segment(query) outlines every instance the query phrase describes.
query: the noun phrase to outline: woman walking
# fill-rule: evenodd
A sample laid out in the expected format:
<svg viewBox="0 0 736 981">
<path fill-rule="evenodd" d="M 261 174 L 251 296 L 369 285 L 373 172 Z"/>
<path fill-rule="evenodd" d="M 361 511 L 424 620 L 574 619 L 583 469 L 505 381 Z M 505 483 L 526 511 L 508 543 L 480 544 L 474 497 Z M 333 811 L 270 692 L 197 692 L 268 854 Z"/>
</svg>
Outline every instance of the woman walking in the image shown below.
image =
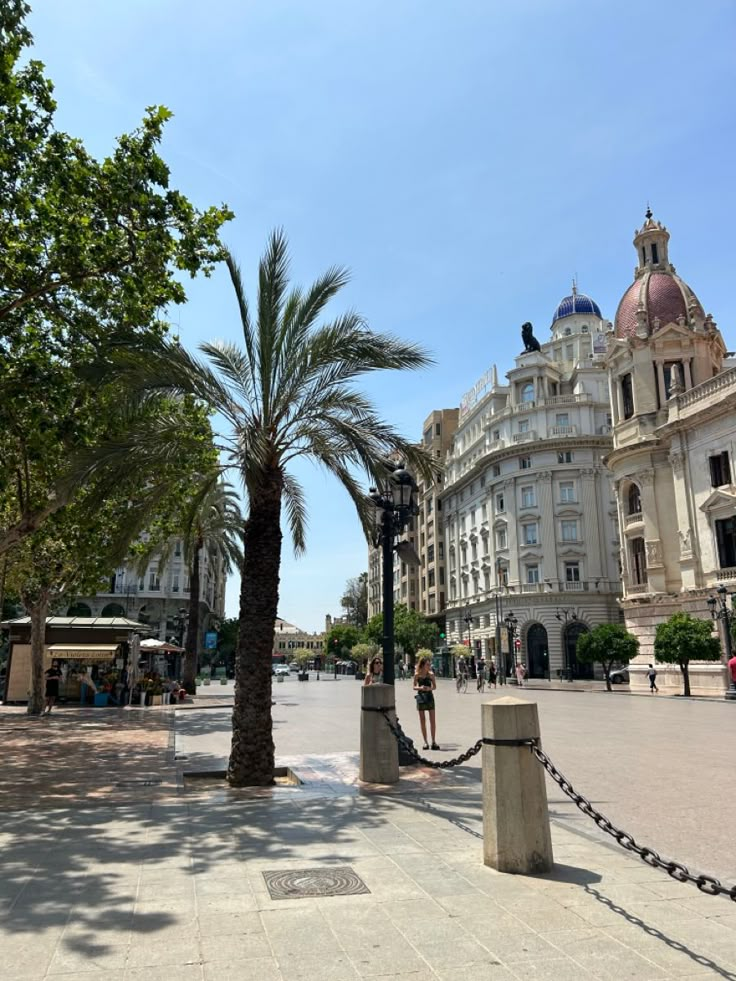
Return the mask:
<svg viewBox="0 0 736 981">
<path fill-rule="evenodd" d="M 414 678 L 414 688 L 421 729 L 424 742 L 423 748 L 426 750 L 430 748 L 427 741 L 426 720 L 426 713 L 429 713 L 432 744 L 431 750 L 441 750 L 436 741 L 436 728 L 434 691 L 436 687 L 436 680 L 430 666 L 430 658 L 422 657 L 418 661 Z"/>
<path fill-rule="evenodd" d="M 42 714 L 48 715 L 50 714 L 59 695 L 59 680 L 62 676 L 58 661 L 53 659 L 51 666 L 45 673 L 46 682 L 45 687 L 45 706 Z"/>
<path fill-rule="evenodd" d="M 376 656 L 370 661 L 364 678 L 363 685 L 368 686 L 372 684 L 382 683 L 383 679 L 382 672 L 383 663 L 381 657 Z"/>
</svg>

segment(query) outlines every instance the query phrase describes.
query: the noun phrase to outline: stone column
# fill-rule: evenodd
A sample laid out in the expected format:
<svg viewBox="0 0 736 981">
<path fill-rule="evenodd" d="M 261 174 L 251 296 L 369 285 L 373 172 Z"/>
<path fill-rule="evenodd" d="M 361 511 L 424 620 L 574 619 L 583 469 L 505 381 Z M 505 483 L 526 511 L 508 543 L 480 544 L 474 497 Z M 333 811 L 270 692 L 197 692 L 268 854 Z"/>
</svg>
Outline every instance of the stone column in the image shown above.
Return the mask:
<svg viewBox="0 0 736 981">
<path fill-rule="evenodd" d="M 546 578 L 554 580 L 559 579 L 559 573 L 556 554 L 555 516 L 553 497 L 552 474 L 549 470 L 538 474 L 538 487 L 541 534 L 540 541 L 544 560 L 542 581 Z"/>
<path fill-rule="evenodd" d="M 666 393 L 664 377 L 664 365 L 662 361 L 657 361 L 656 365 L 657 381 L 659 397 L 659 405 L 663 408 L 666 404 Z"/>
<path fill-rule="evenodd" d="M 691 521 L 690 510 L 688 504 L 688 493 L 686 467 L 687 463 L 686 455 L 674 448 L 669 457 L 673 478 L 680 552 L 679 566 L 683 590 L 697 588 L 699 578 L 699 564 L 697 554 L 695 522 Z"/>
<path fill-rule="evenodd" d="M 361 733 L 359 778 L 364 782 L 380 784 L 393 784 L 399 781 L 399 766 L 398 743 L 381 712 L 374 710 L 380 708 L 388 709 L 389 718 L 395 724 L 396 720 L 395 705 L 395 690 L 393 685 L 376 684 L 362 687 Z"/>
<path fill-rule="evenodd" d="M 528 875 L 549 872 L 554 868 L 544 771 L 528 746 L 484 745 L 482 751 L 483 817 L 483 838 L 484 864 L 503 872 Z M 539 738 L 537 704 L 507 696 L 482 705 L 482 734 L 484 738 L 509 740 Z"/>
<path fill-rule="evenodd" d="M 509 582 L 513 583 L 520 581 L 520 571 L 517 514 L 516 486 L 515 479 L 511 478 L 503 482 L 504 495 L 506 508 L 509 568 Z"/>
<path fill-rule="evenodd" d="M 658 513 L 654 483 L 655 477 L 653 469 L 639 472 L 633 476 L 640 488 L 645 531 L 645 549 L 647 568 L 647 580 L 651 592 L 665 592 L 665 572 L 658 523 Z"/>
<path fill-rule="evenodd" d="M 599 504 L 596 486 L 596 473 L 594 469 L 588 468 L 580 470 L 581 490 L 581 500 L 583 511 L 583 539 L 585 543 L 585 549 L 588 579 L 600 579 L 604 577 L 601 565 L 602 553 L 599 520 Z"/>
</svg>

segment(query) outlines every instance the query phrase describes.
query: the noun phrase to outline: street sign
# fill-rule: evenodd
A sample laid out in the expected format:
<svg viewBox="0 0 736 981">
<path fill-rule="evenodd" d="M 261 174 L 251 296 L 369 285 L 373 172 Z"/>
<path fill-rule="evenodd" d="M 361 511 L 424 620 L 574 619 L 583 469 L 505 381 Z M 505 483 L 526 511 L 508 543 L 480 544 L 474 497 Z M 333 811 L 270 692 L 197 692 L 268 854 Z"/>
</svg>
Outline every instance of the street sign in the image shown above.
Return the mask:
<svg viewBox="0 0 736 981">
<path fill-rule="evenodd" d="M 515 641 L 515 648 L 518 652 L 521 648 L 521 643 L 520 639 L 517 638 Z"/>
<path fill-rule="evenodd" d="M 217 645 L 217 631 L 207 631 L 205 634 L 204 643 L 205 649 L 210 650 L 216 649 Z"/>
</svg>

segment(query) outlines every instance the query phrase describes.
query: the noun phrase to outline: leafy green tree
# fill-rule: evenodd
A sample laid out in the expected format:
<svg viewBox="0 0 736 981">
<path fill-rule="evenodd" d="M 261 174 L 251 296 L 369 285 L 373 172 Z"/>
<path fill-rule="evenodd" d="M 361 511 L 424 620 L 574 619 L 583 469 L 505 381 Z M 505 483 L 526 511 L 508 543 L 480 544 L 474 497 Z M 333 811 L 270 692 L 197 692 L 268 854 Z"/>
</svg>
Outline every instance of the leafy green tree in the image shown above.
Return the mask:
<svg viewBox="0 0 736 981">
<path fill-rule="evenodd" d="M 0 6 L 0 460 L 0 557 L 37 530 L 50 515 L 67 505 L 81 485 L 67 478 L 78 451 L 118 434 L 112 419 L 124 424 L 126 415 L 116 412 L 122 392 L 86 377 L 87 368 L 108 351 L 124 347 L 143 350 L 167 331 L 161 313 L 171 305 L 185 302 L 182 274 L 207 273 L 223 255 L 217 233 L 231 214 L 225 207 L 199 211 L 169 183 L 169 170 L 158 151 L 169 112 L 163 107 L 149 108 L 138 130 L 120 137 L 111 155 L 100 162 L 91 156 L 80 141 L 56 129 L 53 90 L 40 62 L 29 57 L 32 38 L 25 22 L 30 7 L 21 0 L 8 0 Z"/>
<path fill-rule="evenodd" d="M 227 777 L 233 786 L 272 784 L 274 755 L 271 709 L 271 653 L 278 602 L 283 513 L 297 554 L 305 550 L 306 504 L 302 487 L 289 468 L 296 458 L 309 459 L 337 478 L 351 497 L 367 532 L 371 504 L 358 475 L 363 470 L 369 483 L 378 483 L 386 474 L 386 460 L 398 454 L 415 473 L 431 476 L 431 460 L 425 452 L 408 442 L 378 416 L 369 399 L 354 386 L 360 376 L 379 370 L 417 368 L 430 363 L 426 354 L 419 348 L 370 330 L 358 313 L 349 312 L 322 326 L 316 326 L 327 304 L 348 281 L 346 271 L 333 267 L 306 290 L 289 288 L 287 243 L 282 231 L 273 233 L 259 269 L 257 302 L 253 314 L 234 258 L 226 258 L 240 311 L 245 349 L 229 343 L 206 344 L 201 347 L 210 364 L 200 362 L 175 344 L 163 342 L 158 353 L 148 352 L 131 369 L 140 385 L 192 394 L 205 400 L 228 426 L 218 442 L 227 452 L 226 464 L 237 468 L 247 496 L 232 748 Z"/>
<path fill-rule="evenodd" d="M 362 629 L 367 624 L 368 601 L 367 588 L 368 574 L 364 572 L 358 576 L 348 579 L 342 599 L 341 604 L 350 623 Z"/>
<path fill-rule="evenodd" d="M 343 658 L 348 657 L 353 647 L 359 643 L 362 639 L 361 631 L 355 626 L 344 624 L 338 624 L 333 626 L 327 635 L 325 642 L 326 653 L 332 658 Z"/>
<path fill-rule="evenodd" d="M 351 658 L 358 666 L 359 670 L 364 670 L 368 661 L 376 655 L 378 650 L 378 646 L 372 643 L 359 642 L 352 647 L 350 653 Z"/>
<path fill-rule="evenodd" d="M 576 650 L 577 661 L 588 663 L 600 663 L 603 669 L 608 692 L 612 690 L 610 675 L 612 668 L 617 664 L 626 664 L 637 655 L 639 644 L 638 640 L 623 627 L 619 624 L 604 623 L 581 635 L 578 639 Z"/>
<path fill-rule="evenodd" d="M 439 631 L 436 624 L 428 620 L 423 614 L 402 604 L 396 604 L 394 611 L 394 637 L 396 642 L 410 658 L 412 664 L 419 647 L 436 648 L 439 637 Z M 367 636 L 380 645 L 383 639 L 383 614 L 379 613 L 373 616 L 368 623 L 366 630 Z"/>
<path fill-rule="evenodd" d="M 228 669 L 228 673 L 234 672 L 234 662 L 237 646 L 239 622 L 238 618 L 225 618 L 221 623 L 218 633 L 218 653 L 225 663 Z"/>
<path fill-rule="evenodd" d="M 655 635 L 654 652 L 657 662 L 677 664 L 682 672 L 685 697 L 690 695 L 689 665 L 691 661 L 718 661 L 721 657 L 721 646 L 719 640 L 712 635 L 712 622 L 696 618 L 687 613 L 681 612 L 673 615 L 665 622 L 658 624 Z"/>
<path fill-rule="evenodd" d="M 293 660 L 296 661 L 303 670 L 306 668 L 310 660 L 314 659 L 315 652 L 306 648 L 297 648 L 292 653 Z"/>
</svg>

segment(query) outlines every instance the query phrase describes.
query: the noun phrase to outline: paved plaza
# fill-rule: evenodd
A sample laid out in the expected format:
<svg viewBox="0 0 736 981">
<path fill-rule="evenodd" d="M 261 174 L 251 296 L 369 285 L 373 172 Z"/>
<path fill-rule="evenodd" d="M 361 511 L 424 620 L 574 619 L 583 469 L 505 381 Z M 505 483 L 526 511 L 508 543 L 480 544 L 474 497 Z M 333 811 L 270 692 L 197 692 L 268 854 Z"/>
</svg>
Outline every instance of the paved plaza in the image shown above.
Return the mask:
<svg viewBox="0 0 736 981">
<path fill-rule="evenodd" d="M 215 782 L 184 777 L 188 770 L 217 769 L 227 748 L 229 708 L 232 689 L 202 690 L 197 709 L 63 710 L 46 722 L 30 720 L 21 712 L 0 708 L 0 737 L 13 765 L 4 767 L 0 808 L 0 979 L 34 981 L 51 978 L 159 981 L 339 981 L 366 978 L 460 981 L 502 979 L 736 978 L 736 908 L 727 900 L 705 896 L 628 856 L 549 788 L 555 872 L 535 877 L 502 875 L 482 866 L 479 770 L 470 763 L 451 771 L 405 770 L 397 788 L 363 788 L 356 781 L 360 686 L 352 680 L 299 683 L 292 678 L 274 687 L 277 754 L 303 778 L 303 785 L 256 792 L 230 790 Z M 729 805 L 735 799 L 724 736 L 731 728 L 728 705 L 581 692 L 520 692 L 538 702 L 546 751 L 581 790 L 637 837 L 685 861 L 727 877 L 734 864 L 727 846 Z M 479 735 L 480 699 L 475 692 L 460 697 L 443 681 L 438 692 L 439 739 L 453 753 Z M 282 899 L 271 896 L 263 872 L 304 881 L 326 871 L 363 881 L 360 894 Z M 417 735 L 408 682 L 396 689 L 400 713 L 409 731 Z"/>
</svg>

